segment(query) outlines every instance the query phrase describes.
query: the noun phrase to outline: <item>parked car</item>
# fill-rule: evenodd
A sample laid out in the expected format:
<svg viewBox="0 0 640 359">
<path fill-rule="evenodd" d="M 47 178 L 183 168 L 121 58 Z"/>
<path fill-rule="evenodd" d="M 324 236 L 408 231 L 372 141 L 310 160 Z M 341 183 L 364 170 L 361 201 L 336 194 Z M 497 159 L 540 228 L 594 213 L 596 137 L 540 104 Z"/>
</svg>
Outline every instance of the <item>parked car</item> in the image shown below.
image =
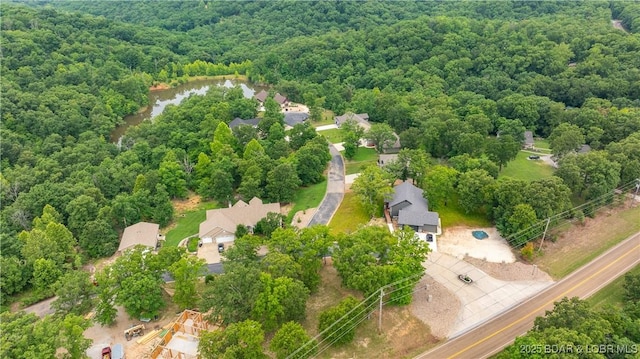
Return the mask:
<svg viewBox="0 0 640 359">
<path fill-rule="evenodd" d="M 218 243 L 218 249 L 219 253 L 222 253 L 223 252 L 225 248 L 224 249 L 224 244 L 222 243 Z"/>
<path fill-rule="evenodd" d="M 431 233 L 427 234 L 427 242 L 433 242 L 434 239 L 433 234 L 429 234 Z"/>
<path fill-rule="evenodd" d="M 540 158 L 540 156 L 536 155 L 532 155 L 527 157 L 531 160 L 539 160 Z"/>
</svg>

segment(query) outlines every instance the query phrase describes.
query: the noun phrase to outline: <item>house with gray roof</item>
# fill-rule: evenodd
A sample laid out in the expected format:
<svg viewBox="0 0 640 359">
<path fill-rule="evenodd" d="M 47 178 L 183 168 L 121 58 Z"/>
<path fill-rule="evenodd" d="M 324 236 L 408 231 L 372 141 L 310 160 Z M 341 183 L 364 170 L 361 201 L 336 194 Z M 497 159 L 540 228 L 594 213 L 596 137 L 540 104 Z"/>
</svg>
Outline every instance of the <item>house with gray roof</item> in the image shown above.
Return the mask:
<svg viewBox="0 0 640 359">
<path fill-rule="evenodd" d="M 284 121 L 286 125 L 292 127 L 307 120 L 309 118 L 309 114 L 304 112 L 285 112 L 284 115 Z"/>
<path fill-rule="evenodd" d="M 242 125 L 249 125 L 256 128 L 261 119 L 259 118 L 248 119 L 246 120 L 240 118 L 236 118 L 227 125 L 232 129 Z"/>
<path fill-rule="evenodd" d="M 339 127 L 345 122 L 350 119 L 356 121 L 356 123 L 366 131 L 370 129 L 371 125 L 368 121 L 369 117 L 367 113 L 356 114 L 348 112 L 343 115 L 335 117 L 335 124 Z"/>
<path fill-rule="evenodd" d="M 394 187 L 394 192 L 392 198 L 385 202 L 385 209 L 389 211 L 390 216 L 397 221 L 398 227 L 408 226 L 417 232 L 440 233 L 440 220 L 437 212 L 432 212 L 428 210 L 428 202 L 423 195 L 423 190 L 406 181 Z"/>
</svg>

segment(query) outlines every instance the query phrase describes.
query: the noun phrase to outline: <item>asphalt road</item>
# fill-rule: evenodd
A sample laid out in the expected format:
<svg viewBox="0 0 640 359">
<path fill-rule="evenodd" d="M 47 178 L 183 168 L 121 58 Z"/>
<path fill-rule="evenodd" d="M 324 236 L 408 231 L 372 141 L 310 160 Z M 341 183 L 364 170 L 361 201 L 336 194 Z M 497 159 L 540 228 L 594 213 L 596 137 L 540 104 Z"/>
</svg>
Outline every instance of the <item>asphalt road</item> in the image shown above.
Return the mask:
<svg viewBox="0 0 640 359">
<path fill-rule="evenodd" d="M 345 178 L 343 158 L 339 151 L 332 145 L 330 145 L 330 152 L 332 156 L 330 163 L 328 178 L 327 191 L 324 198 L 317 210 L 309 222 L 309 226 L 317 224 L 328 224 L 331 219 L 338 208 L 343 198 L 344 194 Z"/>
<path fill-rule="evenodd" d="M 534 297 L 478 327 L 446 342 L 430 351 L 418 355 L 415 359 L 424 358 L 485 358 L 498 352 L 513 342 L 516 337 L 524 334 L 533 327 L 534 320 L 538 316 L 544 316 L 546 310 L 553 310 L 553 303 L 565 297 L 575 297 L 586 298 L 618 277 L 622 275 L 640 263 L 640 232 L 629 238 Z"/>
</svg>

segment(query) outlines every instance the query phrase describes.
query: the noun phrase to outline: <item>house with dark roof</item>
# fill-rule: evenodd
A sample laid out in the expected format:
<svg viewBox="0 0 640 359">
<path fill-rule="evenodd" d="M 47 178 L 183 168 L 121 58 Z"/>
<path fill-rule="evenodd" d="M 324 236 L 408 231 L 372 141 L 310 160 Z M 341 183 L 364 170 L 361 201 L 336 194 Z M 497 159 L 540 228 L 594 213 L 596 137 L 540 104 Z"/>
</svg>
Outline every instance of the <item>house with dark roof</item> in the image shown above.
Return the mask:
<svg viewBox="0 0 640 359">
<path fill-rule="evenodd" d="M 144 246 L 154 250 L 157 248 L 157 244 L 159 237 L 159 224 L 144 222 L 140 222 L 133 225 L 126 227 L 124 231 L 119 245 L 118 252 L 123 252 L 138 245 Z"/>
<path fill-rule="evenodd" d="M 279 93 L 276 93 L 274 96 L 274 100 L 283 108 L 287 106 L 289 102 L 289 100 L 284 96 Z"/>
<path fill-rule="evenodd" d="M 264 103 L 268 96 L 268 92 L 263 89 L 263 90 L 254 95 L 254 98 L 260 102 L 262 104 Z"/>
<path fill-rule="evenodd" d="M 525 131 L 524 134 L 524 142 L 523 147 L 526 149 L 533 149 L 534 147 L 534 143 L 533 132 L 531 131 Z"/>
<path fill-rule="evenodd" d="M 385 202 L 385 208 L 389 213 L 391 217 L 397 221 L 398 227 L 410 226 L 416 232 L 440 233 L 440 224 L 439 213 L 428 211 L 428 202 L 423 195 L 423 190 L 406 181 L 394 187 L 394 192 L 392 198 Z"/>
<path fill-rule="evenodd" d="M 249 125 L 256 128 L 261 119 L 259 118 L 249 119 L 245 120 L 240 118 L 236 118 L 228 124 L 229 128 L 231 128 L 232 129 L 242 125 Z"/>
<path fill-rule="evenodd" d="M 307 120 L 309 118 L 309 114 L 304 112 L 285 112 L 284 115 L 284 121 L 286 125 L 285 127 L 288 126 L 292 127 Z"/>
</svg>

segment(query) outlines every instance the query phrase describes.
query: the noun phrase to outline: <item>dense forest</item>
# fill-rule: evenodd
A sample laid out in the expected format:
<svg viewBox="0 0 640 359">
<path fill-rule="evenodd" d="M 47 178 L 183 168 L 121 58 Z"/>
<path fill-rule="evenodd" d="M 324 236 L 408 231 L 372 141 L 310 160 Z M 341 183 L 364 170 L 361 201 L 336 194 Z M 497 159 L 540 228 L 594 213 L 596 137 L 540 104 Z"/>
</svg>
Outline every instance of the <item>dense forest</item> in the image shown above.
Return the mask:
<svg viewBox="0 0 640 359">
<path fill-rule="evenodd" d="M 299 125 L 286 134 L 280 108 L 269 99 L 258 129 L 242 126 L 232 131 L 227 124 L 236 117 L 257 117 L 257 101 L 243 98 L 241 89 L 214 89 L 204 96 L 193 96 L 178 106 L 171 106 L 157 119 L 128 130 L 121 147 L 109 142 L 109 133 L 128 115 L 147 105 L 149 89 L 152 84 L 185 82 L 190 76 L 244 75 L 252 81 L 270 85 L 293 100 L 339 113 L 369 113 L 371 122 L 389 125 L 400 137 L 409 168 L 396 168 L 395 178 L 413 177 L 429 194 L 434 205 L 447 205 L 441 194 L 455 192 L 465 199 L 463 209 L 488 216 L 505 235 L 517 234 L 535 222 L 570 210 L 572 201 L 605 203 L 615 187 L 628 188 L 640 174 L 640 6 L 634 2 L 497 1 L 425 2 L 311 2 L 283 1 L 263 2 L 48 1 L 0 4 L 2 15 L 0 52 L 2 77 L 0 140 L 1 160 L 0 186 L 1 304 L 4 310 L 16 294 L 28 291 L 24 305 L 52 295 L 88 260 L 113 254 L 118 244 L 118 234 L 128 225 L 144 219 L 166 226 L 173 220 L 172 199 L 186 197 L 190 190 L 223 205 L 236 199 L 258 196 L 272 201 L 290 202 L 297 187 L 320 182 L 329 157 L 326 141 L 308 125 Z M 553 178 L 535 182 L 498 178 L 498 174 L 518 154 L 525 129 L 549 140 L 559 166 Z M 161 265 L 177 263 L 179 255 L 168 253 L 151 275 L 157 281 Z M 253 267 L 252 278 L 262 286 L 276 286 L 275 279 L 259 279 L 262 270 Z M 263 312 L 226 321 L 252 320 L 267 323 Z M 305 282 L 305 272 L 293 274 L 311 292 L 316 284 Z M 578 156 L 575 150 L 586 143 L 592 152 Z M 266 324 L 270 332 L 290 317 Z M 611 19 L 620 19 L 626 31 L 612 27 Z M 351 287 L 368 294 L 373 289 L 352 283 Z M 377 287 L 399 278 L 391 275 Z"/>
</svg>

